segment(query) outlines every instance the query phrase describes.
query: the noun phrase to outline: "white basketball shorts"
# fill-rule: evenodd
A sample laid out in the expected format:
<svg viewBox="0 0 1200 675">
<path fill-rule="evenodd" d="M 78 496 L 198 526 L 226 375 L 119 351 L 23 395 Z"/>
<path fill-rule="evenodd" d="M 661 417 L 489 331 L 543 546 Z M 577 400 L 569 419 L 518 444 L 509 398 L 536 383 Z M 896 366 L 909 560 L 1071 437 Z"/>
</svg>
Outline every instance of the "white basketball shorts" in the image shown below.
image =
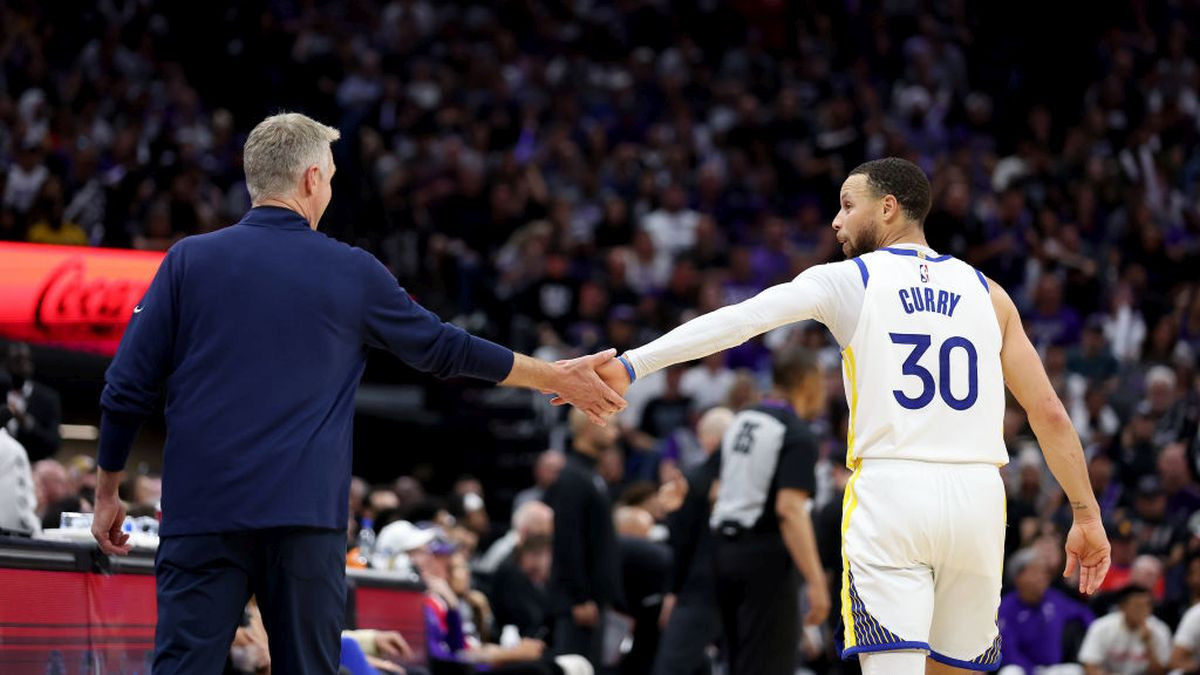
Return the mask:
<svg viewBox="0 0 1200 675">
<path fill-rule="evenodd" d="M 1001 656 L 997 622 L 1002 577 L 1006 503 L 1003 483 L 996 465 L 936 463 L 895 459 L 861 459 L 847 486 L 843 503 L 843 575 L 841 609 L 845 626 L 843 658 L 856 654 L 900 650 L 928 650 L 930 657 L 948 665 L 980 671 L 996 670 Z"/>
</svg>

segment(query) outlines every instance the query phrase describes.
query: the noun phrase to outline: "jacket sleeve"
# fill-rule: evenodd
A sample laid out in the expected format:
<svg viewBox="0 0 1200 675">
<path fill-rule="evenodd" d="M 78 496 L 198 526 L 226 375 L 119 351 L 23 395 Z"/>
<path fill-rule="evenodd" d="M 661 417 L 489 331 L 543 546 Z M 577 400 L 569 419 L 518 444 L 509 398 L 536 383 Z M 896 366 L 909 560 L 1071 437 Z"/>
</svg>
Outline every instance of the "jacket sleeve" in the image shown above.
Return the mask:
<svg viewBox="0 0 1200 675">
<path fill-rule="evenodd" d="M 472 335 L 454 325 L 442 321 L 435 315 L 414 301 L 384 266 L 370 254 L 362 251 L 367 269 L 366 275 L 364 340 L 368 345 L 388 350 L 412 367 L 439 377 L 468 376 L 495 382 L 503 381 L 511 371 L 514 359 L 512 351 L 495 343 Z"/>
<path fill-rule="evenodd" d="M 106 384 L 101 397 L 101 427 L 98 451 L 98 465 L 109 472 L 122 470 L 141 424 L 153 411 L 172 366 L 178 314 L 178 285 L 180 246 L 176 245 L 165 256 L 143 299 L 134 309 L 116 354 L 106 373 Z"/>
</svg>

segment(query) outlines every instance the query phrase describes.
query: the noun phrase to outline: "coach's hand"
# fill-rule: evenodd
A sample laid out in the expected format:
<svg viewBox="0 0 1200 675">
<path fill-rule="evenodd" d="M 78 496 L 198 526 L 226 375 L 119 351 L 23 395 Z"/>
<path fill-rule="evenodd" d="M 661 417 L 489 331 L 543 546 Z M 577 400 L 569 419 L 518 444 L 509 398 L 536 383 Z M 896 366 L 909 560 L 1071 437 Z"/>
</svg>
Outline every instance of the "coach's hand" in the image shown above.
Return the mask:
<svg viewBox="0 0 1200 675">
<path fill-rule="evenodd" d="M 556 396 L 551 402 L 557 405 L 568 404 L 573 405 L 586 413 L 593 422 L 602 426 L 606 424 L 606 418 L 624 409 L 628 403 L 622 398 L 622 392 L 615 390 L 597 374 L 597 370 L 611 364 L 623 369 L 621 365 L 615 361 L 616 349 L 611 349 L 598 353 L 568 360 L 560 361 L 554 364 L 557 374 L 553 390 Z"/>
<path fill-rule="evenodd" d="M 123 532 L 122 528 L 126 514 L 126 508 L 117 495 L 114 487 L 110 493 L 105 487 L 104 471 L 101 470 L 101 477 L 97 489 L 91 532 L 104 553 L 112 555 L 127 555 L 132 547 L 129 543 L 129 534 Z"/>
<path fill-rule="evenodd" d="M 1076 519 L 1068 533 L 1065 546 L 1066 558 L 1066 565 L 1063 576 L 1069 578 L 1078 568 L 1080 575 L 1079 592 L 1089 595 L 1095 593 L 1105 578 L 1111 562 L 1110 556 L 1111 550 L 1101 521 L 1097 518 L 1088 520 Z"/>
</svg>

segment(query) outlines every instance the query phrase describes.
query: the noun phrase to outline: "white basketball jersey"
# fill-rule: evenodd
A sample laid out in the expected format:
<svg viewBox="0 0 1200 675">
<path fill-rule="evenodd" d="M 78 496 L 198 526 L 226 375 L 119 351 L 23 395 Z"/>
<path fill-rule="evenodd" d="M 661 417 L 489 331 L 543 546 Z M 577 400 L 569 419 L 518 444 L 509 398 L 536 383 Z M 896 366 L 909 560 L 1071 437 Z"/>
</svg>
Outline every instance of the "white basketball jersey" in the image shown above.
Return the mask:
<svg viewBox="0 0 1200 675">
<path fill-rule="evenodd" d="M 1003 340 L 984 276 L 967 264 L 948 255 L 931 256 L 922 251 L 904 248 L 887 248 L 856 258 L 865 286 L 864 300 L 853 336 L 843 351 L 843 375 L 850 410 L 847 461 L 852 467 L 860 458 L 890 458 L 952 463 L 989 463 L 1001 466 L 1009 461 L 1002 434 L 1005 399 L 1000 352 Z"/>
</svg>

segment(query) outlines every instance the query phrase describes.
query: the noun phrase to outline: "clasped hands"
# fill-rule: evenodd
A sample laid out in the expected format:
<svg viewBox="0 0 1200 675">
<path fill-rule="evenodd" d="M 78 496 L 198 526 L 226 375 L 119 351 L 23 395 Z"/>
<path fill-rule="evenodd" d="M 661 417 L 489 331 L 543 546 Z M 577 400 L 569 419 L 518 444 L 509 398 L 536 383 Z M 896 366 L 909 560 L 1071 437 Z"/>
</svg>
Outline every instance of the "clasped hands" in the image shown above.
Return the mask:
<svg viewBox="0 0 1200 675">
<path fill-rule="evenodd" d="M 550 402 L 554 405 L 573 405 L 586 414 L 592 422 L 604 426 L 608 417 L 623 410 L 627 404 L 623 397 L 631 383 L 630 378 L 624 366 L 616 358 L 616 349 L 609 349 L 597 353 L 556 362 L 554 366 L 559 372 L 553 389 L 544 389 L 542 393 L 555 395 Z"/>
</svg>

